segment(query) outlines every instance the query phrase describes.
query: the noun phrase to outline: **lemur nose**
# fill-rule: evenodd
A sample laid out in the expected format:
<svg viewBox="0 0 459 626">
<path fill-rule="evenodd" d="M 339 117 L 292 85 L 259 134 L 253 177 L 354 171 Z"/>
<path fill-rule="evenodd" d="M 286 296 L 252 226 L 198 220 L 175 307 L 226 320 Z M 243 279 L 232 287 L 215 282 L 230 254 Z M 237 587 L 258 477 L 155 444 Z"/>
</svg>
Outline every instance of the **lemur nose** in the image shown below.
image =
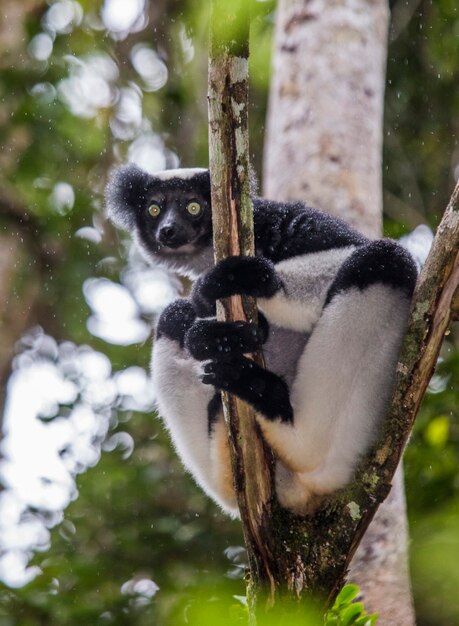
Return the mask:
<svg viewBox="0 0 459 626">
<path fill-rule="evenodd" d="M 175 227 L 172 225 L 165 225 L 160 229 L 159 234 L 159 238 L 162 243 L 167 243 L 172 241 L 175 237 L 177 233 Z"/>
</svg>

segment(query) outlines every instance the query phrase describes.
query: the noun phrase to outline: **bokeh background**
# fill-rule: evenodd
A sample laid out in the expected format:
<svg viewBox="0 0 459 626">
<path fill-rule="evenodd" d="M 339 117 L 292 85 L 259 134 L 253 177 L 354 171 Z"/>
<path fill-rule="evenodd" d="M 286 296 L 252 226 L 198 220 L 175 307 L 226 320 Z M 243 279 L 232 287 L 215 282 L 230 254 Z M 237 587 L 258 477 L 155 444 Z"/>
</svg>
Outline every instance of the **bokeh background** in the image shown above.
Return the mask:
<svg viewBox="0 0 459 626">
<path fill-rule="evenodd" d="M 148 377 L 151 325 L 158 312 L 187 286 L 165 272 L 146 266 L 127 239 L 104 219 L 103 190 L 110 166 L 130 160 L 152 171 L 172 166 L 207 166 L 207 63 L 208 3 L 189 0 L 2 0 L 0 15 L 0 367 L 2 430 L 0 477 L 0 626 L 146 625 L 183 624 L 194 603 L 214 597 L 223 581 L 226 595 L 244 595 L 244 558 L 240 525 L 222 515 L 184 473 L 152 408 L 154 400 Z M 398 237 L 424 222 L 435 230 L 459 174 L 459 9 L 456 0 L 398 0 L 393 3 L 388 61 L 384 137 L 385 234 Z M 405 457 L 413 587 L 419 626 L 452 626 L 459 623 L 459 365 L 457 328 L 453 328 L 446 340 Z M 275 6 L 274 0 L 255 1 L 250 65 L 251 87 L 250 129 L 252 161 L 260 178 Z"/>
</svg>

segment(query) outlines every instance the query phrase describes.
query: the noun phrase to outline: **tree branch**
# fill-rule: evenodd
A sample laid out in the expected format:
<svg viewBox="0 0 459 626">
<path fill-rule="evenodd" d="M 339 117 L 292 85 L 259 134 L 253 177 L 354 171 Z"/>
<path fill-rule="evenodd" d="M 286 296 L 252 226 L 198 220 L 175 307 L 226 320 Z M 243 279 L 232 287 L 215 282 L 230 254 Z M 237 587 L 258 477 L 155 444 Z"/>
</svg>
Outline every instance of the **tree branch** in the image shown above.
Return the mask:
<svg viewBox="0 0 459 626">
<path fill-rule="evenodd" d="M 353 520 L 346 525 L 351 536 L 342 574 L 329 594 L 330 603 L 343 583 L 347 567 L 364 533 L 379 505 L 390 491 L 392 479 L 402 455 L 427 386 L 433 373 L 442 342 L 453 316 L 453 311 L 457 304 L 459 277 L 459 183 L 455 189 L 438 229 L 428 258 L 419 278 L 413 299 L 412 310 L 398 363 L 395 389 L 382 436 L 372 455 L 362 465 L 354 483 L 340 499 L 340 506 L 349 509 L 357 502 L 358 509 L 354 507 Z"/>
<path fill-rule="evenodd" d="M 225 0 L 212 0 L 212 13 L 208 93 L 209 111 L 209 142 L 215 259 L 217 261 L 232 255 L 254 255 L 253 220 L 249 180 L 248 119 L 248 83 L 249 17 L 248 2 L 240 0 L 229 3 Z M 268 523 L 272 488 L 272 457 L 265 445 L 256 422 L 253 409 L 237 398 L 225 393 L 223 397 L 224 410 L 229 429 L 229 436 L 236 493 L 241 516 L 250 566 L 251 597 L 254 603 L 260 589 L 268 590 L 272 598 L 276 582 L 272 567 L 272 556 L 269 552 L 266 534 L 270 528 Z M 217 308 L 217 319 L 257 321 L 257 310 L 254 298 L 238 297 L 225 298 Z M 255 360 L 262 364 L 262 355 L 255 355 Z"/>
</svg>

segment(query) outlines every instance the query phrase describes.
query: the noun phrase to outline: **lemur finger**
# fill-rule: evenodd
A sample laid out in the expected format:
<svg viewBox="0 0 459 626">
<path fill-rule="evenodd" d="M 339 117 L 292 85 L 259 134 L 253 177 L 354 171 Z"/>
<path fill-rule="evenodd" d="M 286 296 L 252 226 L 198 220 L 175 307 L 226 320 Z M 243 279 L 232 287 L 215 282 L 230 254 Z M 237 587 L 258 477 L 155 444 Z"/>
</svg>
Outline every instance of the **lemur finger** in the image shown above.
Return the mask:
<svg viewBox="0 0 459 626">
<path fill-rule="evenodd" d="M 197 306 L 203 306 L 203 303 L 210 303 L 222 298 L 237 294 L 268 298 L 273 296 L 282 286 L 281 280 L 275 270 L 273 263 L 264 257 L 252 257 L 234 256 L 223 260 L 196 281 L 192 294 L 192 301 Z"/>
<path fill-rule="evenodd" d="M 184 345 L 185 337 L 186 333 L 195 321 L 196 315 L 193 306 L 189 300 L 182 299 L 178 299 L 166 307 L 159 318 L 156 329 L 156 340 L 164 336 L 179 342 L 182 348 Z"/>
<path fill-rule="evenodd" d="M 212 320 L 197 320 L 186 333 L 185 345 L 193 357 L 198 360 L 217 359 L 227 359 L 257 350 L 266 338 L 266 331 L 253 324 L 241 321 L 233 322 L 219 322 Z"/>
</svg>

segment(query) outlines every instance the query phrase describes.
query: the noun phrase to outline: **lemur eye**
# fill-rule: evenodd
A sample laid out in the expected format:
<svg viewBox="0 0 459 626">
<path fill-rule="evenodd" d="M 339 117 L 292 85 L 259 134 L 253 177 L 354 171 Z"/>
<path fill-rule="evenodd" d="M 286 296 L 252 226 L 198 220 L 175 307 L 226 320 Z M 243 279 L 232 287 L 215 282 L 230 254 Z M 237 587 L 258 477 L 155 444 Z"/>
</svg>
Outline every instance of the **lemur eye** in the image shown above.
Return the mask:
<svg viewBox="0 0 459 626">
<path fill-rule="evenodd" d="M 199 203 L 194 201 L 190 202 L 187 206 L 187 210 L 190 215 L 195 216 L 199 215 L 201 211 L 201 207 Z"/>
<path fill-rule="evenodd" d="M 158 217 L 161 211 L 159 205 L 155 204 L 151 204 L 148 209 L 149 214 L 153 217 Z"/>
</svg>

